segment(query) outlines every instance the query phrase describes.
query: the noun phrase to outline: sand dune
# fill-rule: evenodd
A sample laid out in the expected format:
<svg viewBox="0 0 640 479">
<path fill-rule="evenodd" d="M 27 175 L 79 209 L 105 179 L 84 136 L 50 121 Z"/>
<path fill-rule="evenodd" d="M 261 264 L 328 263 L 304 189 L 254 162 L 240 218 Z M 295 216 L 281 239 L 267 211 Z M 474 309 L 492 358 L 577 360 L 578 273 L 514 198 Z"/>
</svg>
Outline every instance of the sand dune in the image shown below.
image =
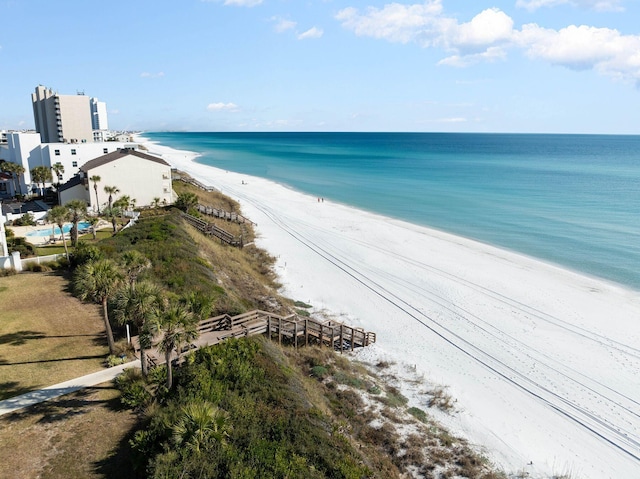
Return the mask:
<svg viewBox="0 0 640 479">
<path fill-rule="evenodd" d="M 378 333 L 378 344 L 357 354 L 360 359 L 374 361 L 384 357 L 413 367 L 426 386 L 405 385 L 413 405 L 426 409 L 428 383 L 443 384 L 457 403 L 453 414 L 436 413 L 441 421 L 483 449 L 490 458 L 509 473 L 526 472 L 532 477 L 548 477 L 554 474 L 569 474 L 575 478 L 640 478 L 640 293 L 481 243 L 372 214 L 299 193 L 270 181 L 206 167 L 192 161 L 194 155 L 147 143 L 150 151 L 164 156 L 170 163 L 242 202 L 243 213 L 258 224 L 258 243 L 278 258 L 276 267 L 288 296 L 309 303 L 353 324 Z"/>
</svg>

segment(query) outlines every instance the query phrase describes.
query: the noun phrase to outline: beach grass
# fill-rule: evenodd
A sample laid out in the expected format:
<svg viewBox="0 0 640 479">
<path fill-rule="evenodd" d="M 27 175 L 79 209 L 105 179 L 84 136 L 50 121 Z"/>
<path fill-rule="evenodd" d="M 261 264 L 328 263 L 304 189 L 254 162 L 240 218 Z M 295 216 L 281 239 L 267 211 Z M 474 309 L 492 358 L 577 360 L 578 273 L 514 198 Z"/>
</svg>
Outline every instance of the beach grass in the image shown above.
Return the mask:
<svg viewBox="0 0 640 479">
<path fill-rule="evenodd" d="M 68 280 L 60 274 L 48 273 L 24 273 L 0 278 L 0 302 L 3 306 L 0 324 L 0 400 L 100 370 L 108 351 L 104 334 L 104 326 L 98 305 L 82 302 L 73 296 L 68 289 Z"/>
</svg>

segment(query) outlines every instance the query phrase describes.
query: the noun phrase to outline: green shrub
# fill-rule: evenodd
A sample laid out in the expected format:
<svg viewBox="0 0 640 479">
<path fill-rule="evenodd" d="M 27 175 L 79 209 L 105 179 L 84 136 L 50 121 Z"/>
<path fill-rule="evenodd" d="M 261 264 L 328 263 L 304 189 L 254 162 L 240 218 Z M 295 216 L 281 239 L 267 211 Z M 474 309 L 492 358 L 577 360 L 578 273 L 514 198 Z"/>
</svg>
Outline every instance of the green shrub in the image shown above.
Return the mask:
<svg viewBox="0 0 640 479">
<path fill-rule="evenodd" d="M 311 375 L 311 376 L 315 377 L 319 379 L 324 379 L 328 374 L 328 370 L 325 366 L 317 365 L 318 366 L 313 366 L 310 371 Z"/>
<path fill-rule="evenodd" d="M 426 413 L 426 412 L 419 408 L 415 407 L 411 407 L 406 411 L 420 421 L 424 423 L 428 423 L 428 417 Z"/>
<path fill-rule="evenodd" d="M 90 245 L 82 241 L 79 241 L 76 247 L 70 256 L 70 262 L 72 267 L 76 268 L 91 261 L 97 261 L 103 258 L 104 254 L 97 246 Z"/>
<path fill-rule="evenodd" d="M 0 269 L 0 277 L 4 277 L 11 276 L 17 274 L 17 271 L 13 268 L 9 268 L 5 269 Z"/>
<path fill-rule="evenodd" d="M 125 370 L 122 374 L 118 375 L 115 380 L 116 385 L 121 392 L 121 402 L 126 406 L 133 409 L 140 409 L 148 405 L 152 401 L 153 397 L 145 379 L 142 375 L 140 370 L 136 368 L 131 368 Z"/>
</svg>

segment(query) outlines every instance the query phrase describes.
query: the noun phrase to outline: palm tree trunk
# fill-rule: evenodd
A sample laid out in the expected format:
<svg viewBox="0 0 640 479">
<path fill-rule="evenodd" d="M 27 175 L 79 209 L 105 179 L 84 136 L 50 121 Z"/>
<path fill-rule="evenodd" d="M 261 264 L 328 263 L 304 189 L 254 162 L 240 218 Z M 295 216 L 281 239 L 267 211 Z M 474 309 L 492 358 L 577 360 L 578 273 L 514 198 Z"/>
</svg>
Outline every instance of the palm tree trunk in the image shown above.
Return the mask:
<svg viewBox="0 0 640 479">
<path fill-rule="evenodd" d="M 172 373 L 171 356 L 171 352 L 172 352 L 169 348 L 169 350 L 165 352 L 165 360 L 167 368 L 167 388 L 170 389 L 172 385 Z"/>
<path fill-rule="evenodd" d="M 140 356 L 142 372 L 143 376 L 146 377 L 148 376 L 148 363 L 146 351 L 142 346 L 140 349 Z"/>
<path fill-rule="evenodd" d="M 100 214 L 100 207 L 99 203 L 98 192 L 97 183 L 94 183 L 94 188 L 96 196 L 96 201 L 98 214 Z"/>
<path fill-rule="evenodd" d="M 62 227 L 64 225 L 60 224 L 59 227 L 60 227 L 62 236 L 65 253 L 67 261 L 69 261 L 69 254 L 65 236 Z"/>
<path fill-rule="evenodd" d="M 107 301 L 106 297 L 102 299 L 103 315 L 109 348 L 110 354 L 114 354 L 115 347 L 113 335 L 111 327 L 108 316 Z"/>
</svg>

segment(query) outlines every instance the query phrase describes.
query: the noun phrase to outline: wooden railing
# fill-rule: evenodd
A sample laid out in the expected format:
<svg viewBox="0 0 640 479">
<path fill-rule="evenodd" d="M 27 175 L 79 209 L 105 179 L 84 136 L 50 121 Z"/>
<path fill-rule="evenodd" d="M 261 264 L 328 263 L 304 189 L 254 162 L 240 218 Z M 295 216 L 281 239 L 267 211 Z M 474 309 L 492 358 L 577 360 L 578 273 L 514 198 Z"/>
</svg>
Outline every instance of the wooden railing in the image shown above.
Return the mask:
<svg viewBox="0 0 640 479">
<path fill-rule="evenodd" d="M 203 233 L 207 235 L 213 236 L 219 239 L 223 242 L 232 246 L 241 247 L 243 246 L 242 236 L 237 237 L 212 223 L 209 223 L 204 220 L 183 212 L 182 215 L 186 221 Z"/>
<path fill-rule="evenodd" d="M 197 208 L 200 213 L 210 216 L 218 218 L 226 219 L 226 220 L 242 224 L 247 223 L 255 225 L 252 221 L 240 214 L 235 212 L 231 212 L 209 206 L 198 204 Z"/>
</svg>

